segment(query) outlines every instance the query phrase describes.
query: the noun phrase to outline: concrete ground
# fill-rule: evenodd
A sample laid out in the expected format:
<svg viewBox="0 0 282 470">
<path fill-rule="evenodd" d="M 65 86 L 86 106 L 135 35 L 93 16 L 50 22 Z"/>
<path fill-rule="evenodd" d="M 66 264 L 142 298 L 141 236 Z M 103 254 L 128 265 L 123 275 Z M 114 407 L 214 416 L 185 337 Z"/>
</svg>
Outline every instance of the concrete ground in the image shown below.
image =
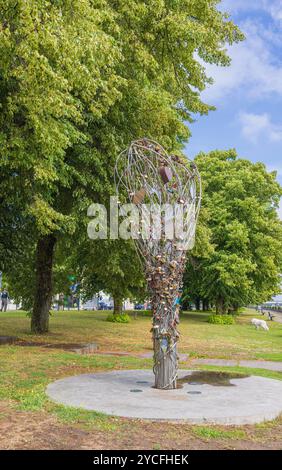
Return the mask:
<svg viewBox="0 0 282 470">
<path fill-rule="evenodd" d="M 274 419 L 282 412 L 282 381 L 255 376 L 233 379 L 229 380 L 232 386 L 217 386 L 206 383 L 185 383 L 181 389 L 165 391 L 152 388 L 153 382 L 153 373 L 149 370 L 123 370 L 103 373 L 79 375 L 58 380 L 48 385 L 47 393 L 53 401 L 66 405 L 101 412 L 112 415 L 130 418 L 138 418 L 154 420 L 166 420 L 178 422 L 182 421 L 197 424 L 203 423 L 222 424 L 251 424 Z M 181 370 L 178 378 L 189 376 L 193 371 Z"/>
</svg>

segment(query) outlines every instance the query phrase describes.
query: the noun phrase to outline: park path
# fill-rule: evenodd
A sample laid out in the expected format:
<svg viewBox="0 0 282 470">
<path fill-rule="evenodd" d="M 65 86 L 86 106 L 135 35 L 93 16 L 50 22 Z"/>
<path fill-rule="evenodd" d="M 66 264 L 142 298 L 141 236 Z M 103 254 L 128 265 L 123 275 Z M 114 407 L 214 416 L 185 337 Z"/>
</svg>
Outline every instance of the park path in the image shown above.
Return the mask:
<svg viewBox="0 0 282 470">
<path fill-rule="evenodd" d="M 273 316 L 274 314 L 274 319 L 273 321 L 280 323 L 282 323 L 282 312 L 273 310 L 275 311 L 264 309 L 265 313 L 266 312 L 263 316 L 262 314 L 254 310 L 256 309 L 255 308 L 251 308 L 254 312 L 254 316 L 257 315 L 258 317 L 262 317 L 262 319 L 268 319 L 268 312 L 270 312 Z"/>
<path fill-rule="evenodd" d="M 282 362 L 275 361 L 253 360 L 239 360 L 217 359 L 211 359 L 205 358 L 207 359 L 190 359 L 189 362 L 192 365 L 201 365 L 224 366 L 228 366 L 230 367 L 237 366 L 253 368 L 259 368 L 276 371 L 282 371 Z M 149 352 L 145 353 L 139 354 L 139 357 L 146 358 L 152 358 L 154 354 Z M 179 354 L 179 360 L 185 362 L 189 359 L 189 355 L 185 354 Z"/>
<path fill-rule="evenodd" d="M 253 368 L 265 369 L 275 371 L 282 371 L 282 362 L 271 361 L 255 360 L 236 360 L 214 359 L 193 359 L 190 363 L 197 365 L 203 365 L 226 366 L 237 366 Z"/>
<path fill-rule="evenodd" d="M 282 323 L 282 312 L 278 312 L 276 311 L 274 312 L 273 312 L 275 316 L 274 319 L 274 321 L 281 323 Z"/>
<path fill-rule="evenodd" d="M 273 321 L 275 322 L 282 323 L 282 312 L 275 311 L 271 311 L 271 314 L 275 316 L 274 317 Z M 266 318 L 267 320 L 268 316 L 267 314 L 266 314 L 261 318 Z"/>
</svg>

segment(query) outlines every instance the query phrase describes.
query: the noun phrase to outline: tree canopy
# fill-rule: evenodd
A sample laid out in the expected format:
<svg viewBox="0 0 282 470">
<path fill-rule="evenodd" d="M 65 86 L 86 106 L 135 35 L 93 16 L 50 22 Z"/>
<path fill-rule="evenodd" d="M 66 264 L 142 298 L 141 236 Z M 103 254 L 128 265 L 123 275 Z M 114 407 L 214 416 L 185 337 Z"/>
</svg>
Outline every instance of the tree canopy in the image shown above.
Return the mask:
<svg viewBox="0 0 282 470">
<path fill-rule="evenodd" d="M 145 135 L 160 141 L 170 150 L 179 150 L 190 133 L 185 123 L 191 120 L 194 113 L 206 113 L 213 107 L 201 101 L 200 93 L 211 80 L 206 74 L 203 61 L 225 66 L 230 62 L 224 45 L 240 41 L 244 36 L 227 16 L 217 9 L 217 0 L 126 0 L 17 0 L 6 0 L 0 4 L 0 158 L 2 182 L 0 196 L 15 212 L 14 223 L 24 219 L 21 231 L 30 234 L 31 241 L 37 248 L 29 249 L 37 259 L 29 264 L 36 270 L 32 327 L 35 332 L 47 332 L 52 290 L 52 272 L 57 240 L 71 236 L 75 240 L 81 231 L 86 230 L 85 213 L 89 203 L 106 201 L 113 188 L 113 166 L 116 155 L 132 140 Z M 6 234 L 0 248 L 6 250 L 7 240 Z"/>
<path fill-rule="evenodd" d="M 268 173 L 263 163 L 253 163 L 248 160 L 238 158 L 234 150 L 228 151 L 213 151 L 208 154 L 200 153 L 195 160 L 201 173 L 204 187 L 203 206 L 208 214 L 207 225 L 210 231 L 209 237 L 211 252 L 193 253 L 188 264 L 185 279 L 185 290 L 187 295 L 194 299 L 208 300 L 216 304 L 219 312 L 225 312 L 228 308 L 235 309 L 242 305 L 266 301 L 281 291 L 282 245 L 282 225 L 279 219 L 277 211 L 282 193 L 282 189 L 277 181 L 275 172 Z"/>
</svg>

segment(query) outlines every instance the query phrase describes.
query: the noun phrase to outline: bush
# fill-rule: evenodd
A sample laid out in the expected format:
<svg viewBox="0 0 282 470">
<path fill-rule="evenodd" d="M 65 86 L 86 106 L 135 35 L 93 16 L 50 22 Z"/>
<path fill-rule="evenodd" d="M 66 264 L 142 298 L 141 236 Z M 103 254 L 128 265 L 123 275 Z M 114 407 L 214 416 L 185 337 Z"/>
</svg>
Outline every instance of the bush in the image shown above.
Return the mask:
<svg viewBox="0 0 282 470">
<path fill-rule="evenodd" d="M 136 314 L 142 314 L 140 315 L 144 316 L 152 317 L 152 310 L 139 310 L 134 311 L 138 313 Z"/>
<path fill-rule="evenodd" d="M 142 316 L 148 317 L 146 316 L 151 317 L 152 315 L 152 310 L 127 310 L 128 313 L 133 316 L 140 316 L 144 317 Z"/>
<path fill-rule="evenodd" d="M 126 314 L 121 314 L 113 315 L 115 314 L 110 314 L 106 319 L 106 321 L 112 322 L 123 323 L 129 323 L 130 321 L 130 317 Z"/>
<path fill-rule="evenodd" d="M 219 315 L 213 315 L 209 316 L 207 321 L 212 324 L 234 324 L 234 319 L 233 315 L 223 315 L 217 314 Z"/>
</svg>

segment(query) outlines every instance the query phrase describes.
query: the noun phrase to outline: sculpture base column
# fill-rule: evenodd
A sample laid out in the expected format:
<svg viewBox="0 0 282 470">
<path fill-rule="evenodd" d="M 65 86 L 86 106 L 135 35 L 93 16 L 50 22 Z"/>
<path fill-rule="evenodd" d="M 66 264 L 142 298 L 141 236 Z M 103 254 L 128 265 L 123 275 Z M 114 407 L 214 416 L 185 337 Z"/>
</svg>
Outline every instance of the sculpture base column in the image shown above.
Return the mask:
<svg viewBox="0 0 282 470">
<path fill-rule="evenodd" d="M 164 343 L 167 341 L 166 338 L 154 338 L 154 365 L 153 369 L 155 376 L 155 388 L 159 389 L 168 390 L 177 388 L 177 373 L 178 367 L 177 346 L 175 342 L 172 347 L 165 350 Z"/>
</svg>

